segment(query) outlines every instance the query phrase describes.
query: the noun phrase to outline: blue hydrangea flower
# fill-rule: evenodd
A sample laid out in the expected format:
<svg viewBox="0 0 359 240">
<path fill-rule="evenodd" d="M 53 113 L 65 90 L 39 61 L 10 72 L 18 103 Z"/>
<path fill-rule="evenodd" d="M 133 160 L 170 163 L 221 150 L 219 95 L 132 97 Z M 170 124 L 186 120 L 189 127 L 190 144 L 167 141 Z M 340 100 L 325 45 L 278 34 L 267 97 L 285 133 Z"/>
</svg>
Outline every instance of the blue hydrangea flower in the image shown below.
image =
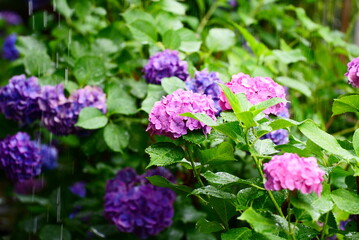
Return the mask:
<svg viewBox="0 0 359 240">
<path fill-rule="evenodd" d="M 35 119 L 40 118 L 41 113 L 39 108 L 38 101 L 40 95 L 41 89 L 39 84 L 37 78 L 31 77 L 27 79 L 25 75 L 19 75 L 11 78 L 8 84 L 0 89 L 0 111 L 4 114 L 6 118 L 11 119 L 17 121 L 22 124 L 27 124 L 33 122 Z"/>
<path fill-rule="evenodd" d="M 86 183 L 82 181 L 78 182 L 77 182 L 73 184 L 73 185 L 69 187 L 69 189 L 73 194 L 78 196 L 82 198 L 86 197 Z"/>
<path fill-rule="evenodd" d="M 12 25 L 18 25 L 22 23 L 22 18 L 17 13 L 10 11 L 0 11 L 0 20 L 4 20 L 7 24 Z"/>
<path fill-rule="evenodd" d="M 174 181 L 174 178 L 170 172 L 163 168 L 151 170 L 142 175 L 137 175 L 135 171 L 131 168 L 125 168 L 118 172 L 115 178 L 108 181 L 106 187 L 106 193 L 104 199 L 104 216 L 121 231 L 124 232 L 133 233 L 142 239 L 144 239 L 157 234 L 172 224 L 172 218 L 174 213 L 173 206 L 176 197 L 174 192 L 169 189 L 154 186 L 144 177 L 156 175 L 160 175 L 167 178 L 171 181 Z"/>
<path fill-rule="evenodd" d="M 36 144 L 36 143 L 30 140 L 30 137 L 27 133 L 19 132 L 13 136 L 9 136 L 0 142 L 0 166 L 5 172 L 9 179 L 13 181 L 18 182 L 33 178 L 41 173 L 41 161 L 40 150 Z"/>
<path fill-rule="evenodd" d="M 181 61 L 178 55 L 178 51 L 172 50 L 166 50 L 155 54 L 155 55 L 151 56 L 148 62 L 144 68 L 142 69 L 145 74 L 145 78 L 148 83 L 157 84 L 161 84 L 162 78 L 172 77 L 176 77 L 184 81 L 186 80 L 189 75 L 187 70 L 188 66 L 186 61 Z"/>
<path fill-rule="evenodd" d="M 217 72 L 208 72 L 207 70 L 204 70 L 200 71 L 196 71 L 194 79 L 188 79 L 186 82 L 186 89 L 192 91 L 196 93 L 201 93 L 210 96 L 213 100 L 215 104 L 215 108 L 218 110 L 217 115 L 220 113 L 221 109 L 218 103 L 221 90 L 218 84 L 223 82 L 220 80 L 219 75 Z"/>
<path fill-rule="evenodd" d="M 58 152 L 56 148 L 55 147 L 44 144 L 41 144 L 40 148 L 40 152 L 42 164 L 42 171 L 51 170 L 56 169 L 58 166 Z"/>
<path fill-rule="evenodd" d="M 286 144 L 289 142 L 289 134 L 287 130 L 283 129 L 278 129 L 266 134 L 260 138 L 263 139 L 268 139 L 272 140 L 275 145 L 279 145 Z M 279 117 L 288 118 L 289 118 L 289 112 L 287 107 L 285 110 L 278 114 Z"/>
<path fill-rule="evenodd" d="M 12 34 L 7 37 L 6 38 L 3 44 L 2 51 L 2 57 L 7 60 L 12 61 L 13 61 L 19 58 L 19 52 L 16 48 L 16 45 L 15 47 L 17 37 L 16 34 Z"/>
<path fill-rule="evenodd" d="M 81 130 L 77 127 L 75 127 L 79 114 L 84 107 L 93 107 L 98 109 L 104 113 L 106 112 L 106 95 L 101 88 L 89 86 L 86 86 L 85 88 L 74 91 L 69 98 L 66 98 L 64 94 L 64 86 L 60 84 L 55 86 L 47 86 L 43 87 L 39 102 L 39 106 L 42 112 L 42 122 L 48 130 L 57 135 L 65 135 L 77 133 Z"/>
</svg>

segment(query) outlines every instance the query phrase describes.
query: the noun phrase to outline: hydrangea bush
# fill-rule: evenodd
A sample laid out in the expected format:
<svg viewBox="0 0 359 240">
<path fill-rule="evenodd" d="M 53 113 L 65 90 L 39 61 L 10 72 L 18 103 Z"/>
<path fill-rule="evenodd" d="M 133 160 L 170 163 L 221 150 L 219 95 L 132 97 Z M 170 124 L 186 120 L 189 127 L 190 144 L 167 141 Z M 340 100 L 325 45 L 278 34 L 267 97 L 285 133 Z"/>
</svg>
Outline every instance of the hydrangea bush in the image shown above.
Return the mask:
<svg viewBox="0 0 359 240">
<path fill-rule="evenodd" d="M 359 139 L 358 123 L 359 97 L 357 90 L 359 83 L 358 67 L 359 47 L 351 43 L 354 28 L 350 26 L 345 34 L 331 28 L 337 25 L 339 19 L 325 20 L 329 26 L 320 24 L 327 1 L 299 1 L 223 0 L 185 1 L 175 0 L 145 1 L 130 0 L 120 1 L 105 0 L 91 1 L 78 0 L 31 1 L 23 0 L 23 10 L 18 13 L 5 9 L 0 10 L 1 77 L 0 98 L 0 210 L 0 238 L 11 239 L 69 240 L 74 239 L 146 239 L 263 240 L 358 239 Z M 346 0 L 331 4 L 340 10 Z"/>
</svg>

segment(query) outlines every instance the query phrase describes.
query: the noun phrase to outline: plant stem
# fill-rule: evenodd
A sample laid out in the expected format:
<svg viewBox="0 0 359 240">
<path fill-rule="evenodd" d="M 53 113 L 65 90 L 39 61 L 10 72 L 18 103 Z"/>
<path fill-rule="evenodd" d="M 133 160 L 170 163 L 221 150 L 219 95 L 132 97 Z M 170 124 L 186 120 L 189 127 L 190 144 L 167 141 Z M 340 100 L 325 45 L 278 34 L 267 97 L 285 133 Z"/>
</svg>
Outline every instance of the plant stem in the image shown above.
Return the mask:
<svg viewBox="0 0 359 240">
<path fill-rule="evenodd" d="M 187 148 L 187 154 L 189 159 L 191 163 L 192 168 L 194 176 L 195 176 L 202 187 L 204 187 L 204 185 L 202 181 L 198 172 L 197 171 L 194 160 L 192 156 L 193 146 L 190 144 L 188 144 L 186 150 Z"/>
<path fill-rule="evenodd" d="M 212 16 L 219 4 L 218 5 L 218 1 L 216 1 L 216 2 L 212 4 L 212 5 L 206 14 L 201 21 L 197 29 L 197 33 L 199 33 L 200 34 L 203 30 L 208 22 L 211 16 Z"/>
<path fill-rule="evenodd" d="M 325 238 L 325 234 L 326 236 L 325 231 L 326 227 L 329 216 L 329 212 L 327 212 L 325 217 L 325 221 L 323 227 L 322 233 L 321 234 L 321 238 L 319 239 L 324 240 Z"/>
</svg>

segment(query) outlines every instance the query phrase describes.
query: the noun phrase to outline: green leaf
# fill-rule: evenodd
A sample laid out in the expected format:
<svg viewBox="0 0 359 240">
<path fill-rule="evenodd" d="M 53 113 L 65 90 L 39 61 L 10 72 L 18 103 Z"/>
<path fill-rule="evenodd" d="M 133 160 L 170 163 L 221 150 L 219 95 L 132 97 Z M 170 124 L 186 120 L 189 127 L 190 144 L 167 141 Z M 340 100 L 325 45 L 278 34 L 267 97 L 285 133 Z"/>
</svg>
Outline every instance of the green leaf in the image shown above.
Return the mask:
<svg viewBox="0 0 359 240">
<path fill-rule="evenodd" d="M 142 20 L 136 20 L 138 21 L 131 22 L 128 26 L 134 38 L 135 39 L 143 44 L 154 43 L 157 41 L 157 32 L 155 26 L 150 22 Z"/>
<path fill-rule="evenodd" d="M 86 129 L 96 129 L 104 127 L 107 124 L 108 120 L 106 116 L 99 110 L 95 108 L 91 107 L 87 107 L 83 109 L 82 109 L 79 115 L 79 119 L 75 125 L 76 126 Z"/>
<path fill-rule="evenodd" d="M 251 207 L 248 208 L 248 209 L 244 211 L 240 217 L 238 219 L 245 221 L 247 221 L 253 228 L 256 232 L 263 233 L 274 233 L 278 232 L 277 227 L 272 219 L 269 219 L 263 216 L 258 213 Z"/>
<path fill-rule="evenodd" d="M 106 70 L 103 59 L 99 57 L 93 56 L 84 56 L 79 58 L 76 62 L 74 66 L 74 74 L 80 85 L 91 84 L 99 84 L 105 79 L 106 71 Z"/>
<path fill-rule="evenodd" d="M 71 233 L 62 225 L 45 225 L 42 229 L 39 235 L 40 239 L 43 240 L 71 240 Z"/>
<path fill-rule="evenodd" d="M 297 196 L 292 198 L 291 202 L 295 208 L 302 209 L 309 213 L 312 218 L 313 221 L 317 221 L 321 215 L 326 213 L 330 211 L 333 207 L 334 205 L 331 199 L 330 194 L 330 188 L 328 184 L 324 184 L 322 193 L 321 197 L 318 197 L 315 193 L 307 194 L 303 194 L 298 192 Z"/>
<path fill-rule="evenodd" d="M 162 86 L 151 84 L 149 84 L 148 87 L 148 92 L 147 96 L 143 102 L 142 101 L 142 105 L 141 109 L 148 113 L 150 113 L 151 110 L 156 102 L 161 100 L 162 96 L 166 95 L 166 94 L 163 89 Z"/>
<path fill-rule="evenodd" d="M 256 152 L 251 154 L 255 155 L 258 153 L 259 156 L 268 155 L 269 155 L 279 152 L 275 149 L 275 145 L 272 140 L 268 139 L 262 139 L 264 140 L 259 139 L 255 142 L 254 147 L 254 148 Z"/>
<path fill-rule="evenodd" d="M 312 120 L 308 120 L 304 121 L 298 125 L 299 130 L 308 138 L 316 144 L 325 150 L 333 154 L 344 158 L 348 160 L 350 160 L 356 158 L 356 157 L 346 150 L 341 147 L 335 138 L 331 135 L 320 129 L 316 125 Z"/>
<path fill-rule="evenodd" d="M 148 168 L 153 165 L 158 166 L 164 166 L 172 164 L 179 162 L 184 158 L 185 154 L 182 148 L 175 145 L 176 144 L 165 142 L 161 142 L 151 145 L 150 147 L 146 148 L 145 152 L 150 155 L 150 162 L 146 168 Z"/>
<path fill-rule="evenodd" d="M 252 230 L 248 228 L 244 227 L 240 228 L 233 228 L 226 232 L 221 234 L 221 240 L 252 240 Z"/>
<path fill-rule="evenodd" d="M 237 177 L 231 174 L 224 172 L 218 172 L 214 173 L 209 170 L 202 174 L 201 174 L 206 180 L 212 184 L 226 185 L 228 184 L 237 183 L 240 179 Z"/>
<path fill-rule="evenodd" d="M 298 122 L 290 119 L 280 118 L 279 118 L 270 122 L 269 125 L 271 127 L 272 131 L 289 127 L 296 126 L 299 124 Z"/>
<path fill-rule="evenodd" d="M 147 12 L 139 10 L 140 9 L 133 8 L 129 8 L 127 11 L 122 14 L 126 22 L 126 23 L 130 24 L 131 23 L 139 20 L 143 20 L 152 23 L 150 22 L 154 22 L 154 17 L 153 19 L 152 15 Z"/>
<path fill-rule="evenodd" d="M 110 88 L 108 93 L 107 102 L 108 113 L 109 115 L 116 114 L 121 114 L 130 115 L 135 113 L 139 110 L 138 109 L 136 105 L 136 99 L 127 93 L 127 91 L 122 87 L 124 86 L 116 86 Z"/>
<path fill-rule="evenodd" d="M 223 51 L 227 50 L 233 46 L 235 46 L 234 45 L 236 41 L 234 32 L 228 29 L 217 28 L 214 28 L 210 29 L 208 34 L 206 38 L 206 44 L 208 48 L 212 51 L 216 52 L 217 51 Z"/>
<path fill-rule="evenodd" d="M 253 115 L 255 116 L 262 112 L 263 111 L 268 108 L 274 106 L 279 103 L 286 102 L 287 102 L 286 100 L 281 98 L 275 98 L 277 97 L 273 98 L 272 98 L 259 103 L 252 106 L 250 110 L 253 111 Z"/>
<path fill-rule="evenodd" d="M 341 221 L 346 221 L 350 216 L 351 215 L 347 212 L 340 209 L 336 206 L 334 206 L 332 210 L 333 215 L 335 219 L 336 223 L 338 227 L 339 228 Z"/>
<path fill-rule="evenodd" d="M 286 64 L 294 63 L 300 61 L 305 61 L 307 60 L 300 49 L 297 49 L 288 51 L 277 50 L 273 50 L 273 54 L 282 62 Z"/>
<path fill-rule="evenodd" d="M 185 15 L 185 13 L 186 9 L 184 5 L 175 0 L 161 0 L 160 4 L 163 10 L 179 15 Z"/>
<path fill-rule="evenodd" d="M 208 164 L 214 162 L 233 161 L 237 160 L 234 157 L 234 151 L 233 147 L 230 143 L 226 142 L 222 142 L 221 144 L 216 147 L 210 149 L 202 150 L 199 152 L 200 156 L 200 159 L 203 164 Z"/>
<path fill-rule="evenodd" d="M 355 151 L 358 157 L 359 155 L 359 129 L 358 129 L 354 132 L 353 139 L 353 146 Z"/>
<path fill-rule="evenodd" d="M 212 118 L 205 114 L 201 113 L 191 113 L 187 112 L 187 113 L 180 114 L 180 116 L 189 117 L 197 120 L 207 125 L 207 126 L 211 126 L 211 127 L 219 125 L 212 119 Z"/>
<path fill-rule="evenodd" d="M 331 193 L 331 197 L 338 208 L 342 210 L 351 214 L 359 214 L 359 196 L 356 194 L 344 189 L 337 189 Z"/>
<path fill-rule="evenodd" d="M 129 134 L 123 126 L 113 123 L 109 123 L 104 129 L 104 139 L 106 143 L 109 148 L 116 152 L 122 152 L 122 150 L 128 146 L 130 136 L 129 135 Z"/>
<path fill-rule="evenodd" d="M 169 30 L 164 34 L 163 38 L 163 42 L 164 46 L 168 49 L 175 49 L 175 50 L 179 48 L 181 44 L 181 39 L 179 35 L 176 31 L 170 30 Z"/>
<path fill-rule="evenodd" d="M 274 80 L 280 84 L 288 87 L 298 91 L 304 94 L 305 96 L 310 97 L 312 96 L 312 92 L 310 88 L 308 86 L 306 82 L 302 82 L 295 79 L 283 76 L 282 77 L 278 77 Z"/>
<path fill-rule="evenodd" d="M 187 53 L 198 52 L 202 43 L 202 42 L 196 35 L 196 33 L 186 28 L 182 28 L 177 31 L 181 39 L 181 45 L 179 49 Z"/>
<path fill-rule="evenodd" d="M 15 194 L 16 198 L 21 202 L 27 204 L 32 204 L 37 203 L 42 206 L 49 206 L 49 200 L 47 198 L 43 198 L 38 196 L 32 195 L 25 195 Z"/>
<path fill-rule="evenodd" d="M 59 13 L 60 13 L 67 18 L 71 18 L 72 14 L 73 14 L 74 10 L 71 9 L 68 5 L 67 1 L 65 0 L 55 0 L 54 5 L 54 6 Z"/>
<path fill-rule="evenodd" d="M 359 112 L 359 94 L 353 94 L 351 95 L 346 95 L 342 96 L 338 99 L 334 99 L 334 102 L 332 107 L 333 115 L 333 116 L 341 114 L 348 112 L 352 112 L 356 113 Z"/>
<path fill-rule="evenodd" d="M 200 145 L 206 140 L 206 137 L 201 130 L 196 130 L 198 131 L 191 131 L 186 134 L 187 135 L 182 136 L 183 139 L 187 141 L 195 144 Z"/>
<path fill-rule="evenodd" d="M 24 64 L 26 72 L 29 75 L 37 75 L 35 76 L 44 75 L 48 75 L 52 73 L 53 71 L 53 64 L 50 58 L 46 52 L 45 51 L 31 50 L 26 53 L 24 60 Z"/>
<path fill-rule="evenodd" d="M 237 194 L 237 200 L 235 203 L 236 209 L 241 211 L 247 209 L 250 205 L 251 207 L 251 203 L 253 200 L 262 196 L 265 194 L 265 191 L 260 190 L 253 187 L 248 187 L 250 188 L 241 189 Z"/>
<path fill-rule="evenodd" d="M 209 221 L 203 218 L 201 218 L 196 224 L 196 228 L 199 232 L 206 233 L 211 233 L 225 230 L 225 227 L 221 224 L 215 221 Z"/>
<path fill-rule="evenodd" d="M 192 189 L 189 187 L 188 186 L 175 184 L 171 182 L 167 179 L 161 176 L 156 175 L 154 176 L 146 177 L 151 184 L 155 185 L 155 186 L 168 188 L 180 194 L 183 193 L 187 193 L 187 194 L 192 192 Z"/>
<path fill-rule="evenodd" d="M 185 87 L 185 82 L 182 80 L 176 77 L 171 77 L 169 78 L 162 78 L 161 83 L 161 84 L 163 88 L 167 94 L 171 94 L 178 89 L 184 89 Z"/>
<path fill-rule="evenodd" d="M 233 22 L 231 23 L 240 31 L 242 35 L 248 43 L 250 47 L 256 56 L 262 56 L 260 55 L 266 56 L 271 54 L 271 52 L 264 44 L 260 42 L 244 28 L 240 26 Z"/>
<path fill-rule="evenodd" d="M 215 187 L 210 185 L 207 185 L 207 186 L 195 189 L 189 194 L 194 195 L 207 195 L 218 198 L 223 199 L 235 199 L 235 195 L 218 189 L 218 188 Z"/>
<path fill-rule="evenodd" d="M 31 36 L 17 36 L 16 45 L 16 49 L 23 55 L 31 54 L 34 50 L 40 52 L 45 52 L 47 51 L 46 46 L 44 43 L 38 40 Z"/>
</svg>

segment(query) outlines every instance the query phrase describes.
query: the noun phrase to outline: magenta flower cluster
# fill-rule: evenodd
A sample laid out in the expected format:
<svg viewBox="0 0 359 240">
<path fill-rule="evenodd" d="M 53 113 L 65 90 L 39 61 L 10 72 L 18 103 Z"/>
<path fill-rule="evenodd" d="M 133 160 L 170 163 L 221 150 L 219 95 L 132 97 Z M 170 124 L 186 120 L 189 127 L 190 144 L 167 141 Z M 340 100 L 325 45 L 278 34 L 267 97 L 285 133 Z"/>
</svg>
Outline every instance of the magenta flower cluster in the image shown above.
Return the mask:
<svg viewBox="0 0 359 240">
<path fill-rule="evenodd" d="M 215 120 L 216 119 L 215 115 L 217 111 L 214 106 L 213 100 L 208 96 L 190 91 L 186 91 L 179 89 L 171 94 L 166 96 L 162 100 L 155 103 L 149 115 L 149 123 L 147 130 L 152 134 L 163 135 L 174 139 L 182 136 L 193 130 L 202 129 L 204 134 L 210 133 L 211 128 L 203 123 L 188 117 L 179 116 L 179 114 L 188 112 L 195 113 L 203 113 Z"/>
<path fill-rule="evenodd" d="M 198 71 L 195 73 L 195 77 L 192 79 L 188 79 L 186 82 L 186 89 L 198 93 L 204 94 L 210 96 L 214 102 L 215 106 L 217 110 L 217 115 L 220 113 L 221 109 L 218 103 L 221 90 L 218 84 L 223 82 L 219 79 L 219 74 L 216 72 L 209 72 L 206 70 L 201 70 L 203 71 Z"/>
<path fill-rule="evenodd" d="M 106 95 L 100 87 L 89 86 L 73 91 L 71 95 L 67 98 L 64 93 L 64 86 L 61 84 L 54 86 L 46 86 L 40 87 L 37 78 L 33 77 L 26 79 L 25 75 L 19 75 L 10 79 L 8 84 L 0 89 L 0 109 L 6 118 L 20 122 L 22 124 L 28 124 L 41 117 L 42 123 L 48 130 L 57 135 L 65 135 L 79 132 L 79 128 L 74 126 L 78 119 L 79 114 L 84 107 L 94 107 L 106 114 Z"/>
<path fill-rule="evenodd" d="M 232 76 L 232 80 L 224 85 L 231 89 L 233 93 L 244 93 L 251 104 L 256 104 L 275 97 L 279 98 L 286 99 L 286 95 L 285 90 L 282 86 L 276 83 L 271 79 L 267 77 L 254 77 L 252 78 L 248 75 L 241 73 Z M 272 114 L 277 115 L 285 110 L 287 104 L 283 102 L 284 103 L 279 103 L 263 111 L 266 114 Z M 231 108 L 228 100 L 225 96 L 223 92 L 221 92 L 219 104 L 222 110 L 230 110 Z"/>
<path fill-rule="evenodd" d="M 145 74 L 145 78 L 148 83 L 157 84 L 161 84 L 162 78 L 172 77 L 176 77 L 184 81 L 188 78 L 189 74 L 187 69 L 188 67 L 187 62 L 180 60 L 178 51 L 168 49 L 161 52 L 157 53 L 150 57 L 148 62 L 143 69 L 143 73 Z"/>
<path fill-rule="evenodd" d="M 320 169 L 315 158 L 313 157 L 306 158 L 300 157 L 296 154 L 290 153 L 284 153 L 286 154 L 273 156 L 269 162 L 264 164 L 264 170 L 265 176 L 267 180 L 265 183 L 265 188 L 268 190 L 273 190 L 277 191 L 282 189 L 295 190 L 300 190 L 303 194 L 308 194 L 314 191 L 319 197 L 322 191 L 322 187 L 323 177 L 325 173 L 322 169 Z"/>
<path fill-rule="evenodd" d="M 118 172 L 114 179 L 108 180 L 106 187 L 106 193 L 104 197 L 104 216 L 121 231 L 136 234 L 139 238 L 144 239 L 156 235 L 172 224 L 172 220 L 174 213 L 173 204 L 176 198 L 175 193 L 170 189 L 154 186 L 145 178 L 154 175 L 159 175 L 164 177 L 173 182 L 175 181 L 173 175 L 167 170 L 163 168 L 159 168 L 148 170 L 144 175 L 139 175 L 131 168 L 124 168 Z"/>
<path fill-rule="evenodd" d="M 355 58 L 347 64 L 348 68 L 348 70 L 345 74 L 345 75 L 348 79 L 348 83 L 352 85 L 354 87 L 359 88 L 359 57 L 357 58 Z"/>
<path fill-rule="evenodd" d="M 64 88 L 62 84 L 54 86 L 46 86 L 42 88 L 42 93 L 39 102 L 39 106 L 42 113 L 42 121 L 44 125 L 48 130 L 57 135 L 65 135 L 77 133 L 80 129 L 74 125 L 77 122 L 79 114 L 84 107 L 93 107 L 98 109 L 105 113 L 106 113 L 106 95 L 100 87 L 86 86 L 85 88 L 76 90 L 67 99 L 64 93 Z"/>
</svg>

